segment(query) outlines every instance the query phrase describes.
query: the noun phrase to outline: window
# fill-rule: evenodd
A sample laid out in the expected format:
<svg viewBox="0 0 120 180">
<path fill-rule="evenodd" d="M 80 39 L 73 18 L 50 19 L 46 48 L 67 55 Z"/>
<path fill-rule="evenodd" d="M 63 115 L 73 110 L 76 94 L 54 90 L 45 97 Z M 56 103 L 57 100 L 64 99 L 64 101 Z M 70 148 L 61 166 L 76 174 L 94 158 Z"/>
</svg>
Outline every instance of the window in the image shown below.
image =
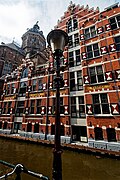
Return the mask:
<svg viewBox="0 0 120 180">
<path fill-rule="evenodd" d="M 83 84 L 82 75 L 82 71 L 80 70 L 81 71 L 74 72 L 70 72 L 70 91 L 74 91 L 77 90 L 78 91 L 83 90 Z"/>
<path fill-rule="evenodd" d="M 89 68 L 90 78 L 90 82 L 91 84 L 95 83 L 104 82 L 104 77 L 102 67 L 101 65 L 99 66 Z"/>
<path fill-rule="evenodd" d="M 24 110 L 25 109 L 24 106 L 24 101 L 18 101 L 16 113 L 16 116 L 23 116 Z"/>
<path fill-rule="evenodd" d="M 56 75 L 53 75 L 52 78 L 53 85 L 53 89 L 56 89 L 56 83 L 55 78 L 56 80 Z"/>
<path fill-rule="evenodd" d="M 64 114 L 64 108 L 63 97 L 60 97 L 60 114 Z"/>
<path fill-rule="evenodd" d="M 71 117 L 77 117 L 76 104 L 76 97 L 71 97 Z"/>
<path fill-rule="evenodd" d="M 6 114 L 7 106 L 7 102 L 4 102 L 3 111 L 2 109 L 2 114 Z"/>
<path fill-rule="evenodd" d="M 39 79 L 38 82 L 38 91 L 42 90 L 43 89 L 42 80 L 43 79 Z"/>
<path fill-rule="evenodd" d="M 92 94 L 93 104 L 94 114 L 109 114 L 110 112 L 109 107 L 107 94 L 94 94 L 93 96 Z"/>
<path fill-rule="evenodd" d="M 57 98 L 53 98 L 52 101 L 52 114 L 55 114 L 55 105 L 56 101 L 55 103 L 56 99 Z"/>
<path fill-rule="evenodd" d="M 30 114 L 34 114 L 35 101 L 36 100 L 31 100 L 30 107 Z"/>
<path fill-rule="evenodd" d="M 77 71 L 77 90 L 83 90 L 83 86 L 82 75 L 82 71 Z"/>
<path fill-rule="evenodd" d="M 15 85 L 16 84 L 12 84 L 11 87 L 11 94 L 13 94 L 14 93 Z"/>
<path fill-rule="evenodd" d="M 85 109 L 84 100 L 84 96 L 80 96 L 79 98 L 78 96 L 79 108 L 79 117 L 85 117 Z"/>
<path fill-rule="evenodd" d="M 9 85 L 8 83 L 7 88 L 6 94 L 10 94 L 10 83 Z"/>
<path fill-rule="evenodd" d="M 75 52 L 76 60 L 76 65 L 81 65 L 80 52 L 80 50 L 76 50 Z"/>
<path fill-rule="evenodd" d="M 11 106 L 12 102 L 8 102 L 7 114 L 10 114 L 11 108 Z"/>
<path fill-rule="evenodd" d="M 11 73 L 12 67 L 12 63 L 10 63 L 6 61 L 4 64 L 3 71 L 2 70 L 2 75 L 5 75 Z"/>
<path fill-rule="evenodd" d="M 38 99 L 37 102 L 37 114 L 41 114 L 41 99 Z"/>
<path fill-rule="evenodd" d="M 75 91 L 76 90 L 75 85 L 75 76 L 74 72 L 70 72 L 70 91 Z"/>
<path fill-rule="evenodd" d="M 69 41 L 69 47 L 73 47 L 73 43 L 72 36 L 69 36 L 68 43 Z"/>
<path fill-rule="evenodd" d="M 73 30 L 76 30 L 78 27 L 77 19 L 74 18 L 73 21 Z"/>
<path fill-rule="evenodd" d="M 27 86 L 27 82 L 22 82 L 21 81 L 20 86 L 19 96 L 25 96 L 26 94 Z"/>
<path fill-rule="evenodd" d="M 24 78 L 28 77 L 28 68 L 25 68 L 22 73 L 21 79 L 22 78 Z"/>
<path fill-rule="evenodd" d="M 74 58 L 73 51 L 71 52 L 69 52 L 69 65 L 70 67 L 74 67 Z"/>
<path fill-rule="evenodd" d="M 118 15 L 118 16 L 110 18 L 110 22 L 111 28 L 112 30 L 116 29 L 120 27 L 120 15 Z"/>
<path fill-rule="evenodd" d="M 36 84 L 37 80 L 35 78 L 32 82 L 32 91 L 36 91 Z"/>
<path fill-rule="evenodd" d="M 100 51 L 99 50 L 98 43 L 92 45 L 90 45 L 86 47 L 87 58 L 89 58 L 87 59 L 91 58 L 95 57 L 100 56 Z"/>
<path fill-rule="evenodd" d="M 64 108 L 63 101 L 63 97 L 60 97 L 60 114 L 64 114 Z M 56 98 L 53 98 L 52 101 L 52 114 L 55 114 L 56 100 Z"/>
<path fill-rule="evenodd" d="M 72 31 L 72 21 L 71 18 L 68 22 L 68 33 Z"/>
<path fill-rule="evenodd" d="M 79 36 L 77 32 L 75 35 L 74 33 L 74 45 L 77 46 L 79 45 Z"/>
<path fill-rule="evenodd" d="M 96 31 L 95 26 L 93 26 L 89 28 L 86 28 L 84 32 L 85 36 L 85 39 L 88 39 L 96 36 Z"/>
<path fill-rule="evenodd" d="M 68 33 L 69 33 L 77 29 L 78 27 L 77 19 L 75 18 L 71 19 L 68 21 L 67 30 L 68 28 Z"/>
<path fill-rule="evenodd" d="M 115 37 L 116 48 L 118 52 L 119 50 L 120 52 L 120 36 L 119 36 Z"/>
</svg>

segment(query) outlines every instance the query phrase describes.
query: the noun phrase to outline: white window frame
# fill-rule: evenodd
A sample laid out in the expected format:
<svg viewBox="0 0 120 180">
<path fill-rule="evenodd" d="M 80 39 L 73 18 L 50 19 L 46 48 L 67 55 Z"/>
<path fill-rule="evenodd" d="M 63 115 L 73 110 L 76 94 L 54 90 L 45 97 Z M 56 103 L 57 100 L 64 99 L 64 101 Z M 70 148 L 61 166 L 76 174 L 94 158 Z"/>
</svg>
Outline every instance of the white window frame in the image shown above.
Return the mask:
<svg viewBox="0 0 120 180">
<path fill-rule="evenodd" d="M 84 29 L 84 33 L 85 37 L 86 40 L 94 37 L 97 35 L 96 30 L 96 26 L 95 25 Z M 87 30 L 88 28 L 89 33 L 87 33 L 87 36 L 89 34 L 89 37 L 86 37 L 86 33 L 85 31 Z M 95 30 L 93 31 L 90 30 L 94 27 Z M 95 32 L 95 35 L 92 35 L 93 32 Z"/>
<path fill-rule="evenodd" d="M 105 78 L 103 69 L 102 65 L 97 65 L 99 66 L 95 66 L 89 67 L 89 72 L 90 80 L 90 84 L 93 84 L 105 82 Z M 96 82 L 91 82 L 91 77 L 90 70 L 91 68 L 95 68 L 95 73 L 94 74 L 96 75 L 94 75 L 96 78 Z M 97 73 L 97 67 L 98 67 L 101 66 L 102 68 L 102 73 L 100 74 Z M 103 75 L 104 81 L 99 81 L 98 79 L 98 75 Z"/>
</svg>

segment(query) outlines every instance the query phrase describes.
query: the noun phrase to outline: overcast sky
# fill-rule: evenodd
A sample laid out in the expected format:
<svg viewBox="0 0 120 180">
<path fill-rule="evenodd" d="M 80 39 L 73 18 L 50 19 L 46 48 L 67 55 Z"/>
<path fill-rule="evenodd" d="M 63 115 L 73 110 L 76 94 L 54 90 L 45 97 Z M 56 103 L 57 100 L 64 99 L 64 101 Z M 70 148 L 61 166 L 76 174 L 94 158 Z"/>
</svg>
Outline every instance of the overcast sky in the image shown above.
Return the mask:
<svg viewBox="0 0 120 180">
<path fill-rule="evenodd" d="M 58 19 L 62 16 L 63 16 L 65 11 L 66 11 L 68 6 L 69 6 L 70 0 L 0 0 L 0 43 L 2 42 L 9 43 L 13 41 L 13 38 L 17 43 L 21 44 L 21 36 L 26 32 L 27 28 L 31 28 L 38 20 L 40 28 L 45 36 L 46 37 L 47 35 L 54 27 L 57 23 Z M 73 0 L 73 3 L 82 5 L 86 6 L 88 4 L 90 8 L 94 7 L 95 8 L 99 6 L 101 11 L 105 8 L 115 3 L 119 2 L 120 5 L 120 0 Z"/>
</svg>

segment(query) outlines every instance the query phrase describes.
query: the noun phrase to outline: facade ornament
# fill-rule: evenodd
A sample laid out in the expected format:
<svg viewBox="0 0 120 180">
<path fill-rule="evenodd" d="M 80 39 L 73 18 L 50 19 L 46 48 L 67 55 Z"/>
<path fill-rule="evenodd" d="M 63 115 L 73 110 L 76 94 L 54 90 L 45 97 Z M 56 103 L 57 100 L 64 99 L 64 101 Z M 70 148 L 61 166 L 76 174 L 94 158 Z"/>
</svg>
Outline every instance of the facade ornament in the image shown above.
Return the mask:
<svg viewBox="0 0 120 180">
<path fill-rule="evenodd" d="M 68 10 L 69 10 L 71 14 L 73 14 L 75 9 L 75 3 L 74 5 L 72 1 L 70 1 L 70 5 L 68 6 Z"/>
</svg>

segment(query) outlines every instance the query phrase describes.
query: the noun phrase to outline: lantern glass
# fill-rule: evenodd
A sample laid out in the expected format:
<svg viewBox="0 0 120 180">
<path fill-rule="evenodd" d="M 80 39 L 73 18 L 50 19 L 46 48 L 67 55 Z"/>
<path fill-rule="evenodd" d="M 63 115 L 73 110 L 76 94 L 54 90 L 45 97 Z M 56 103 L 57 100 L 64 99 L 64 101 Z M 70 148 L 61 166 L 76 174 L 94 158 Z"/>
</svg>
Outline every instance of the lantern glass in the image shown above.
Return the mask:
<svg viewBox="0 0 120 180">
<path fill-rule="evenodd" d="M 55 30 L 53 30 L 48 34 L 47 39 L 48 44 L 50 45 L 53 53 L 57 50 L 59 50 L 64 51 L 64 47 L 67 45 L 68 41 L 68 37 L 67 33 L 61 30 L 57 29 Z"/>
</svg>

